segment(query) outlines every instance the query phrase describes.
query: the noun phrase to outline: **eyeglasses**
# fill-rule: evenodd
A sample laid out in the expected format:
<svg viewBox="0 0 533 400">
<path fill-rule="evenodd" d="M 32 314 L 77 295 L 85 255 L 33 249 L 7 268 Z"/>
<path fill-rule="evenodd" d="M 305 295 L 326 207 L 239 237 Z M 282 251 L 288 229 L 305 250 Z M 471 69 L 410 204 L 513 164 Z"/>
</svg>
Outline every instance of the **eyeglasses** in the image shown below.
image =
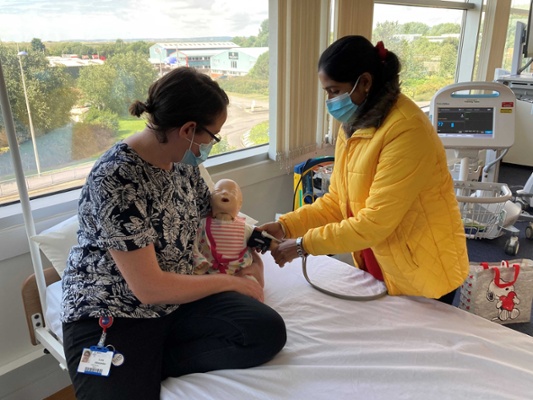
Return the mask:
<svg viewBox="0 0 533 400">
<path fill-rule="evenodd" d="M 220 134 L 214 134 L 209 130 L 205 127 L 200 127 L 197 129 L 202 130 L 203 130 L 209 134 L 215 142 L 215 143 L 219 143 L 221 141 L 221 137 Z"/>
</svg>

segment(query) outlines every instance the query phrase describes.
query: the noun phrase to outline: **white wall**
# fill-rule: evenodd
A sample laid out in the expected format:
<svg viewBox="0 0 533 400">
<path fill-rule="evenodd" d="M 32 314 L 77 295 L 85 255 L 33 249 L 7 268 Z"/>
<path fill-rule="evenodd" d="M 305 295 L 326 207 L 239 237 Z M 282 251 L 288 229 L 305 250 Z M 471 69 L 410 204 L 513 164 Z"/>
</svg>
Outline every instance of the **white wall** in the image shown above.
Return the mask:
<svg viewBox="0 0 533 400">
<path fill-rule="evenodd" d="M 25 279 L 33 272 L 31 258 L 27 250 L 27 240 L 24 234 L 22 222 L 13 224 L 13 218 L 0 218 L 0 375 L 0 399 L 22 399 L 26 400 L 41 399 L 55 392 L 69 384 L 68 374 L 60 369 L 58 364 L 51 355 L 43 355 L 41 346 L 36 347 L 31 345 L 24 314 L 20 289 Z M 242 211 L 262 223 L 273 220 L 276 213 L 290 211 L 292 206 L 293 186 L 293 175 L 281 170 L 275 162 L 264 160 L 253 164 L 242 162 L 233 163 L 231 171 L 222 166 L 208 167 L 214 181 L 224 177 L 234 179 L 241 185 L 244 201 Z M 35 212 L 38 232 L 67 217 L 75 211 L 75 201 L 70 200 L 60 206 L 54 205 Z M 17 254 L 21 247 L 26 249 L 23 254 Z M 3 258 L 14 253 L 12 257 Z M 51 210 L 47 215 L 46 209 Z"/>
</svg>

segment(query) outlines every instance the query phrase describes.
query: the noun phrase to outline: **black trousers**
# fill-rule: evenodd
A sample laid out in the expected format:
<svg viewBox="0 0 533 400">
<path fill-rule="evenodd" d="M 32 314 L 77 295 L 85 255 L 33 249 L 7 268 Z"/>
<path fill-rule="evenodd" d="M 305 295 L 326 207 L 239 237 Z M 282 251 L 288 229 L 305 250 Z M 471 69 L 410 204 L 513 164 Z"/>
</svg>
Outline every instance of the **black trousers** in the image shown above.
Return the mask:
<svg viewBox="0 0 533 400">
<path fill-rule="evenodd" d="M 451 292 L 445 295 L 438 299 L 436 299 L 446 304 L 453 305 L 453 303 L 457 290 L 458 289 L 456 289 Z"/>
<path fill-rule="evenodd" d="M 70 376 L 78 399 L 131 399 L 159 399 L 162 380 L 168 377 L 177 377 L 187 374 L 223 369 L 238 369 L 256 366 L 271 360 L 286 344 L 286 331 L 283 319 L 273 309 L 247 296 L 234 292 L 225 292 L 183 305 L 166 317 L 141 319 L 117 318 L 107 332 L 105 345 L 111 345 L 124 356 L 124 363 L 119 367 L 112 366 L 108 377 L 88 375 L 76 372 L 84 347 L 96 346 L 102 332 L 97 318 L 63 324 L 64 348 Z"/>
</svg>

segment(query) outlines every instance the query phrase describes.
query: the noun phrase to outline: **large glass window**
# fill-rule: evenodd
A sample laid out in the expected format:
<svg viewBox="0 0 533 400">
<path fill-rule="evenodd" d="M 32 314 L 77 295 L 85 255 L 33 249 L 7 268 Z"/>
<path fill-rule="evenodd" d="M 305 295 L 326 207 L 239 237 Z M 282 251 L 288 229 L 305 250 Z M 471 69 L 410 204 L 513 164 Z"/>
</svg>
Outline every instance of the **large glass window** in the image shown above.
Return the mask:
<svg viewBox="0 0 533 400">
<path fill-rule="evenodd" d="M 209 2 L 160 0 L 141 6 L 132 0 L 93 3 L 80 0 L 46 2 L 31 0 L 26 2 L 0 2 L 0 55 L 13 114 L 18 143 L 29 192 L 32 197 L 80 186 L 97 157 L 112 144 L 143 128 L 145 121 L 129 116 L 128 107 L 134 99 L 146 99 L 147 89 L 154 80 L 174 68 L 185 65 L 198 69 L 216 79 L 230 97 L 228 119 L 221 133 L 224 140 L 213 148 L 212 156 L 237 151 L 268 143 L 268 0 L 256 0 L 252 9 L 246 0 L 216 0 Z M 11 152 L 7 143 L 4 122 L 0 114 L 0 204 L 16 201 L 18 197 Z"/>
<path fill-rule="evenodd" d="M 401 79 L 403 92 L 422 106 L 428 105 L 437 90 L 455 81 L 459 47 L 462 28 L 463 10 L 453 9 L 385 4 L 376 4 L 374 8 L 374 14 L 372 40 L 376 42 L 382 40 L 387 48 L 398 55 L 402 63 Z"/>
<path fill-rule="evenodd" d="M 511 71 L 515 40 L 517 22 L 528 23 L 528 15 L 531 2 L 530 0 L 513 0 L 511 3 L 511 9 L 505 45 L 504 55 L 502 63 L 502 67 L 504 70 Z M 531 69 L 526 69 L 526 72 L 531 72 Z M 524 66 L 525 62 L 524 63 L 518 67 Z"/>
</svg>

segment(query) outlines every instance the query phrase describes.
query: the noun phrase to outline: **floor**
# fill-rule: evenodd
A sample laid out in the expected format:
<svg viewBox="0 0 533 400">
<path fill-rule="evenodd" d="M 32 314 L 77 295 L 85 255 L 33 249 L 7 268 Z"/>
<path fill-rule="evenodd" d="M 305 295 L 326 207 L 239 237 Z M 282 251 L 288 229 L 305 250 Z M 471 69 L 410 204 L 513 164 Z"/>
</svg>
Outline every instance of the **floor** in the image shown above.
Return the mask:
<svg viewBox="0 0 533 400">
<path fill-rule="evenodd" d="M 48 397 L 47 397 L 42 400 L 76 400 L 75 394 L 74 390 L 72 386 L 69 386 L 65 388 Z"/>
</svg>

